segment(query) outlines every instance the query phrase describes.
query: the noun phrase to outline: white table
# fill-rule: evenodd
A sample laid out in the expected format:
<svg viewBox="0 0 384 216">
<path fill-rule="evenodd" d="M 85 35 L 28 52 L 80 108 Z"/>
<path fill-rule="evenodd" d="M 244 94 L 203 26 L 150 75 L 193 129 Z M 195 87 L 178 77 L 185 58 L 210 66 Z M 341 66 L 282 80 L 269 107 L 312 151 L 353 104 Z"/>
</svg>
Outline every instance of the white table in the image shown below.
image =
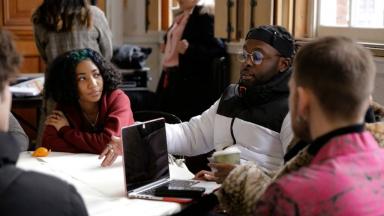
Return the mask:
<svg viewBox="0 0 384 216">
<path fill-rule="evenodd" d="M 101 162 L 98 158 L 98 155 L 90 154 L 79 154 L 52 152 L 46 157 L 36 158 L 31 156 L 31 152 L 22 152 L 20 156 L 17 166 L 23 169 L 36 171 L 55 176 L 64 180 L 74 185 L 83 198 L 88 211 L 89 215 L 95 215 L 99 216 L 104 215 L 113 216 L 126 215 L 169 215 L 181 211 L 182 206 L 178 203 L 155 201 L 136 199 L 127 199 L 124 187 L 124 176 L 121 157 L 110 167 L 100 167 Z M 171 178 L 186 179 L 192 178 L 193 176 L 184 165 L 180 167 L 174 164 L 170 166 L 170 170 Z"/>
</svg>

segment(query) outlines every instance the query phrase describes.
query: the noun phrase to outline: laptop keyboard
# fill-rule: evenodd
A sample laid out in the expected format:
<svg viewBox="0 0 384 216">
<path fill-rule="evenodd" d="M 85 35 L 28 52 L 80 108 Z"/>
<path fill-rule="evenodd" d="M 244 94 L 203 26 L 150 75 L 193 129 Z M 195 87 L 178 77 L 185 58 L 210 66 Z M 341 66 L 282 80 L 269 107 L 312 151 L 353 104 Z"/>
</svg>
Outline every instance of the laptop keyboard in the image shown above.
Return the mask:
<svg viewBox="0 0 384 216">
<path fill-rule="evenodd" d="M 166 182 L 163 184 L 156 186 L 145 191 L 142 191 L 141 194 L 152 195 L 156 194 L 155 193 L 155 190 L 159 187 L 167 186 L 169 187 L 173 187 L 177 188 L 178 187 L 183 188 L 187 188 L 192 186 L 198 183 L 199 183 L 199 181 L 189 180 L 171 180 L 167 182 Z"/>
<path fill-rule="evenodd" d="M 164 184 L 168 184 L 169 187 L 190 187 L 198 183 L 199 183 L 199 181 L 187 180 L 172 180 Z"/>
</svg>

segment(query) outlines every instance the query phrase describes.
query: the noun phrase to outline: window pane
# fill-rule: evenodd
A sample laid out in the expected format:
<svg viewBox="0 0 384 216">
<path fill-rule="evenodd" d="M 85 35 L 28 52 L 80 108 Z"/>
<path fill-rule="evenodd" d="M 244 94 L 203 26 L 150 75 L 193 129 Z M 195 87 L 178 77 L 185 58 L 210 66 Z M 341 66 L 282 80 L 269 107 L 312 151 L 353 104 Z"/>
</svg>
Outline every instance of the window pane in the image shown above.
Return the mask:
<svg viewBox="0 0 384 216">
<path fill-rule="evenodd" d="M 349 12 L 349 0 L 321 0 L 320 3 L 320 25 L 325 26 L 348 26 Z"/>
<path fill-rule="evenodd" d="M 382 0 L 353 0 L 352 3 L 352 13 L 351 26 L 354 27 L 377 28 L 381 28 L 384 27 L 384 1 Z"/>
</svg>

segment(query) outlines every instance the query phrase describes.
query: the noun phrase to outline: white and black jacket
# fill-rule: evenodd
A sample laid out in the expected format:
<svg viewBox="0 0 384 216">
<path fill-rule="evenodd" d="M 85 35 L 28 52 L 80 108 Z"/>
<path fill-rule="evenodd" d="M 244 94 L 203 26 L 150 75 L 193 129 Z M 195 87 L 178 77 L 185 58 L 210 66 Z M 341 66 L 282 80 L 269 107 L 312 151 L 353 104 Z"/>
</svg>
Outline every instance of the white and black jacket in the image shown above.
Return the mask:
<svg viewBox="0 0 384 216">
<path fill-rule="evenodd" d="M 268 171 L 276 171 L 283 163 L 283 159 L 287 146 L 293 137 L 288 112 L 288 100 L 289 92 L 287 84 L 291 73 L 290 71 L 281 73 L 265 84 L 261 86 L 256 86 L 251 89 L 247 89 L 246 93 L 241 97 L 238 91 L 238 85 L 230 85 L 224 92 L 221 98 L 213 104 L 210 108 L 200 115 L 192 118 L 189 122 L 185 122 L 180 124 L 167 124 L 166 131 L 168 147 L 169 152 L 174 154 L 191 156 L 205 153 L 214 149 L 220 150 L 229 145 L 236 145 L 241 151 L 241 155 L 242 161 L 252 161 Z"/>
</svg>

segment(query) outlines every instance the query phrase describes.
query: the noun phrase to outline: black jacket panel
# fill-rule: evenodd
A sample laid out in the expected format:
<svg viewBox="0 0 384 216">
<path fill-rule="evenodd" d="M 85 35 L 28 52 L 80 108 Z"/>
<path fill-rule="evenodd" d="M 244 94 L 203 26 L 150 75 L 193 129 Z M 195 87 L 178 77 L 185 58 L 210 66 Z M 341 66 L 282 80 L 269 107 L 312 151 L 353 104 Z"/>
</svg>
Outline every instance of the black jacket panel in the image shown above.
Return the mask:
<svg viewBox="0 0 384 216">
<path fill-rule="evenodd" d="M 267 128 L 277 132 L 280 132 L 283 121 L 288 112 L 288 99 L 289 95 L 288 82 L 291 72 L 290 70 L 276 76 L 265 85 L 255 87 L 251 89 L 247 89 L 244 95 L 241 95 L 238 89 L 238 84 L 231 84 L 223 93 L 218 109 L 217 114 L 232 118 L 238 118 Z"/>
</svg>

